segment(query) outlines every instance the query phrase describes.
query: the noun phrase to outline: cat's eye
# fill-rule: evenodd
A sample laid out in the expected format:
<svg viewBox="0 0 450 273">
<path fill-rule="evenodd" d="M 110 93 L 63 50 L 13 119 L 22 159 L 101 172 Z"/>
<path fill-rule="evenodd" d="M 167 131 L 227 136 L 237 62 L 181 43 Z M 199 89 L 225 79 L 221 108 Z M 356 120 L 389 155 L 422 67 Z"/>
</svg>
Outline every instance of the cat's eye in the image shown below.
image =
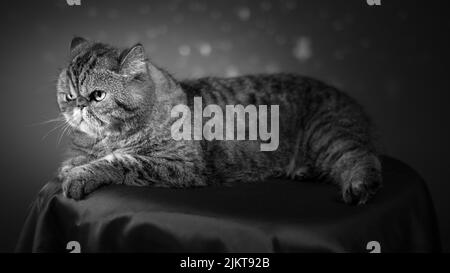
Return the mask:
<svg viewBox="0 0 450 273">
<path fill-rule="evenodd" d="M 71 101 L 75 99 L 75 96 L 69 93 L 70 94 L 65 94 L 65 97 L 64 98 L 66 102 Z"/>
<path fill-rule="evenodd" d="M 91 100 L 94 100 L 98 102 L 103 100 L 106 96 L 106 92 L 104 91 L 98 90 L 94 90 L 96 91 L 92 92 L 90 96 Z"/>
</svg>

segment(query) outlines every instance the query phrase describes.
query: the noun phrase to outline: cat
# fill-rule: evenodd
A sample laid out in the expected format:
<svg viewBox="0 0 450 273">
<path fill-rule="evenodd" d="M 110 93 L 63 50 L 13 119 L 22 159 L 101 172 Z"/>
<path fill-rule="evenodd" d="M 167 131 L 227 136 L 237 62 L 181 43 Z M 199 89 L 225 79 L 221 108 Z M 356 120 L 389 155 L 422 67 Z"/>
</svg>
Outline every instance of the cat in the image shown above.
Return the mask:
<svg viewBox="0 0 450 273">
<path fill-rule="evenodd" d="M 60 111 L 71 128 L 68 154 L 58 171 L 64 196 L 77 200 L 81 199 L 103 185 L 112 184 L 164 187 L 192 187 L 235 182 L 256 182 L 275 176 L 286 176 L 294 180 L 313 178 L 332 182 L 340 187 L 340 195 L 345 203 L 359 205 L 364 204 L 375 194 L 382 184 L 381 166 L 374 139 L 370 120 L 358 103 L 346 94 L 318 80 L 289 73 L 252 75 L 229 78 L 210 77 L 180 81 L 148 59 L 141 43 L 124 50 L 105 44 L 77 37 L 71 41 L 69 65 L 61 70 L 57 83 L 57 99 Z M 171 135 L 171 126 L 176 119 L 169 114 L 174 105 L 183 104 L 192 107 L 193 97 L 202 97 L 204 104 L 231 105 L 279 105 L 279 146 L 275 151 L 263 152 L 259 150 L 260 140 L 223 141 L 217 140 L 174 140 Z"/>
</svg>

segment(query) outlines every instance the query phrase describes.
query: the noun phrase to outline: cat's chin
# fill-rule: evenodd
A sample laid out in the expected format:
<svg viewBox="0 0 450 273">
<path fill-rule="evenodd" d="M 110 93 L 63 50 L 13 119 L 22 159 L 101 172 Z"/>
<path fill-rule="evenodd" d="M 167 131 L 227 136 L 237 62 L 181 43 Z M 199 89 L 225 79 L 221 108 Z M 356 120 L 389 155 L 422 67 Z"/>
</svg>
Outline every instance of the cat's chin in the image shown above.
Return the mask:
<svg viewBox="0 0 450 273">
<path fill-rule="evenodd" d="M 81 120 L 79 124 L 76 127 L 78 130 L 86 134 L 91 137 L 97 137 L 99 134 L 98 128 L 97 130 L 92 129 L 92 126 L 88 126 L 90 125 L 86 122 L 87 121 Z"/>
</svg>

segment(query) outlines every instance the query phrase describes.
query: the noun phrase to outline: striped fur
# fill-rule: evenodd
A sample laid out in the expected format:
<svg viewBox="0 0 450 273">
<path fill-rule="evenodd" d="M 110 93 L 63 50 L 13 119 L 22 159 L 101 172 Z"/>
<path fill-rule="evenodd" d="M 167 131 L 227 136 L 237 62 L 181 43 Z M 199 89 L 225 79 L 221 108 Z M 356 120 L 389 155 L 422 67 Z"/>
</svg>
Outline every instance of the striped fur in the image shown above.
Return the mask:
<svg viewBox="0 0 450 273">
<path fill-rule="evenodd" d="M 374 146 L 369 119 L 360 106 L 348 96 L 332 87 L 313 79 L 292 74 L 254 75 L 231 78 L 206 78 L 183 81 L 178 81 L 165 71 L 146 59 L 142 46 L 138 45 L 130 49 L 122 50 L 103 44 L 77 40 L 71 51 L 71 60 L 67 68 L 60 73 L 58 84 L 58 100 L 61 111 L 73 128 L 72 139 L 67 160 L 63 162 L 59 172 L 64 194 L 78 200 L 104 184 L 115 183 L 140 186 L 187 187 L 241 181 L 261 181 L 271 176 L 282 175 L 298 180 L 314 176 L 331 181 L 340 187 L 343 200 L 348 203 L 363 204 L 374 194 L 381 184 L 381 166 Z M 271 152 L 260 152 L 259 141 L 176 141 L 171 138 L 170 128 L 175 119 L 170 117 L 170 108 L 180 103 L 186 104 L 192 109 L 195 96 L 202 96 L 204 104 L 233 105 L 275 105 L 280 105 L 280 144 L 278 150 Z M 94 90 L 103 90 L 108 95 L 101 101 L 91 100 Z M 87 106 L 77 103 L 82 97 Z M 72 100 L 65 99 L 70 92 Z"/>
</svg>

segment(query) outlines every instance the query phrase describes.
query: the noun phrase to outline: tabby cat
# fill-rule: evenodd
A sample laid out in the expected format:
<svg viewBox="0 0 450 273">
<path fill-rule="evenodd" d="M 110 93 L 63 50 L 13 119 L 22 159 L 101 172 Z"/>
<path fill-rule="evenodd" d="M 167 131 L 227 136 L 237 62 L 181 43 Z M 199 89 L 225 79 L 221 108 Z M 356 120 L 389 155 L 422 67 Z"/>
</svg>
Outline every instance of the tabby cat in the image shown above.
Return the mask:
<svg viewBox="0 0 450 273">
<path fill-rule="evenodd" d="M 142 45 L 138 44 L 126 50 L 76 37 L 71 41 L 70 64 L 60 72 L 57 87 L 57 98 L 61 112 L 72 129 L 68 156 L 58 171 L 63 193 L 68 198 L 81 199 L 101 186 L 109 184 L 120 184 L 138 186 L 185 187 L 202 186 L 218 183 L 260 181 L 272 176 L 283 175 L 296 180 L 313 177 L 331 181 L 340 187 L 342 198 L 348 204 L 365 204 L 381 185 L 381 166 L 371 134 L 371 123 L 363 110 L 352 98 L 330 86 L 313 79 L 292 74 L 253 75 L 230 78 L 219 78 L 209 77 L 195 80 L 179 81 L 147 59 Z M 204 104 L 231 105 L 279 105 L 279 148 L 270 152 L 260 152 L 260 140 L 219 141 L 193 140 L 174 140 L 171 135 L 171 126 L 176 119 L 170 116 L 172 107 L 181 103 L 192 107 L 193 97 L 202 97 Z"/>
</svg>

